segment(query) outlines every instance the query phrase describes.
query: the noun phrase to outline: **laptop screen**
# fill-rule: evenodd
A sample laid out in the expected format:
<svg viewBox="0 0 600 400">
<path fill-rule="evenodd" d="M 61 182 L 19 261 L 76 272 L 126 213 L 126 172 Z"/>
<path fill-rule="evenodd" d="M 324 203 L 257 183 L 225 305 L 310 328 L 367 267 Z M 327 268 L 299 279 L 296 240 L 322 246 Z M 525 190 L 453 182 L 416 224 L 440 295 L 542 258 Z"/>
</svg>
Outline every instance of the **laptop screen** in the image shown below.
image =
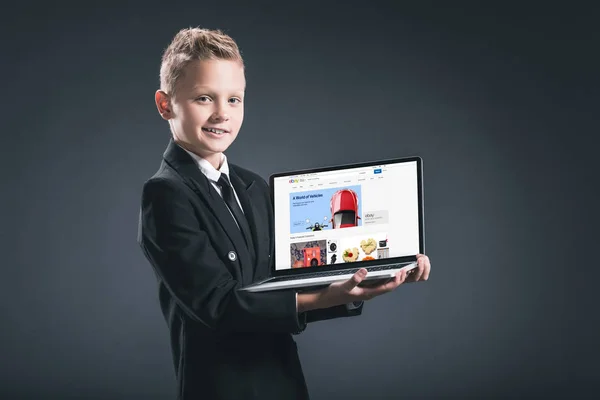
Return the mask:
<svg viewBox="0 0 600 400">
<path fill-rule="evenodd" d="M 417 255 L 420 249 L 419 220 L 419 180 L 417 160 L 387 164 L 355 167 L 296 175 L 274 176 L 273 183 L 275 226 L 275 269 L 279 271 L 297 268 L 314 268 L 354 262 Z"/>
</svg>

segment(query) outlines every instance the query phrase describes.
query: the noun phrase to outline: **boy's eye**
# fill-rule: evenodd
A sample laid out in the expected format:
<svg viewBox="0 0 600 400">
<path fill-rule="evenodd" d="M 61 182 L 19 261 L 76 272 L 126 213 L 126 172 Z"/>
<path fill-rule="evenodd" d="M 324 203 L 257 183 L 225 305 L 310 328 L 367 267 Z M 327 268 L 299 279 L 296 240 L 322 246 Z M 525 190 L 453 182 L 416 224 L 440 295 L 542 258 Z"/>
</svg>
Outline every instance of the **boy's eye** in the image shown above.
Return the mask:
<svg viewBox="0 0 600 400">
<path fill-rule="evenodd" d="M 229 101 L 233 103 L 241 103 L 241 99 L 237 98 L 231 98 Z"/>
<path fill-rule="evenodd" d="M 210 98 L 207 96 L 200 96 L 195 99 L 198 101 L 205 102 L 210 101 Z"/>
</svg>

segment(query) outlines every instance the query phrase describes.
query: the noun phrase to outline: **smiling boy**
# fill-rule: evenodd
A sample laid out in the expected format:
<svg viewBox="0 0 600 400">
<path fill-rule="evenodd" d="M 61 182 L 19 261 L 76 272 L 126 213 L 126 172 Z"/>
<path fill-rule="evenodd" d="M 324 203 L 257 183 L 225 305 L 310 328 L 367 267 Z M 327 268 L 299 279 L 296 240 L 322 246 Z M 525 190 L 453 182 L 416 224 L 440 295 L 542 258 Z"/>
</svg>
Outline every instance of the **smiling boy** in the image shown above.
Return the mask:
<svg viewBox="0 0 600 400">
<path fill-rule="evenodd" d="M 360 315 L 363 306 L 348 306 L 393 290 L 405 281 L 404 271 L 388 284 L 373 288 L 357 287 L 367 273 L 362 269 L 349 281 L 332 285 L 322 290 L 298 295 L 292 291 L 257 293 L 236 290 L 269 274 L 274 249 L 273 232 L 273 216 L 268 185 L 259 175 L 229 162 L 224 153 L 235 140 L 243 122 L 246 85 L 243 60 L 233 39 L 219 31 L 190 28 L 179 32 L 164 53 L 160 73 L 160 89 L 156 91 L 155 102 L 161 117 L 168 121 L 172 137 L 163 155 L 159 169 L 143 186 L 138 240 L 158 279 L 160 305 L 170 330 L 171 344 L 179 399 L 305 399 L 309 398 L 293 335 L 305 329 L 307 323 L 333 318 Z M 430 269 L 428 257 L 419 255 L 419 268 L 411 280 L 427 280 Z"/>
</svg>

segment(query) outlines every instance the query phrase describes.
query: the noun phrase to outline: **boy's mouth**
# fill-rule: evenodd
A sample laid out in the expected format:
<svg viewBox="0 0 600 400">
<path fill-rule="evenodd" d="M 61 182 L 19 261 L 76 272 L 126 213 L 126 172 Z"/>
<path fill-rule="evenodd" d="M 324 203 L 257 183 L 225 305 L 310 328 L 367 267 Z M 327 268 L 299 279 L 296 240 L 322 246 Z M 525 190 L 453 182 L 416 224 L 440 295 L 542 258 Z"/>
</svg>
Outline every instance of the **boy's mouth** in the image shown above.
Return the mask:
<svg viewBox="0 0 600 400">
<path fill-rule="evenodd" d="M 214 128 L 207 128 L 203 127 L 202 130 L 205 132 L 207 132 L 218 135 L 222 135 L 226 133 L 228 133 L 228 131 L 220 129 Z"/>
</svg>

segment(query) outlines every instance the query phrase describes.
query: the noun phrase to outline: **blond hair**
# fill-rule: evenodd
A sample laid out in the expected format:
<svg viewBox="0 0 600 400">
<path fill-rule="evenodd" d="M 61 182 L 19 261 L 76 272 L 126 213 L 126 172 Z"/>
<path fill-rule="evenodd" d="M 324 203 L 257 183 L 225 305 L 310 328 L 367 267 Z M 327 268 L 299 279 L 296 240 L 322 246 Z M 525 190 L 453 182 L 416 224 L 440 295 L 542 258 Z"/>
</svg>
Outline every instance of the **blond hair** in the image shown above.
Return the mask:
<svg viewBox="0 0 600 400">
<path fill-rule="evenodd" d="M 177 81 L 183 74 L 184 69 L 189 62 L 200 60 L 226 60 L 239 62 L 242 66 L 244 65 L 241 53 L 235 41 L 228 35 L 219 30 L 214 30 L 190 27 L 179 31 L 164 52 L 162 59 L 160 71 L 160 89 L 172 97 L 175 93 L 175 89 Z"/>
</svg>

